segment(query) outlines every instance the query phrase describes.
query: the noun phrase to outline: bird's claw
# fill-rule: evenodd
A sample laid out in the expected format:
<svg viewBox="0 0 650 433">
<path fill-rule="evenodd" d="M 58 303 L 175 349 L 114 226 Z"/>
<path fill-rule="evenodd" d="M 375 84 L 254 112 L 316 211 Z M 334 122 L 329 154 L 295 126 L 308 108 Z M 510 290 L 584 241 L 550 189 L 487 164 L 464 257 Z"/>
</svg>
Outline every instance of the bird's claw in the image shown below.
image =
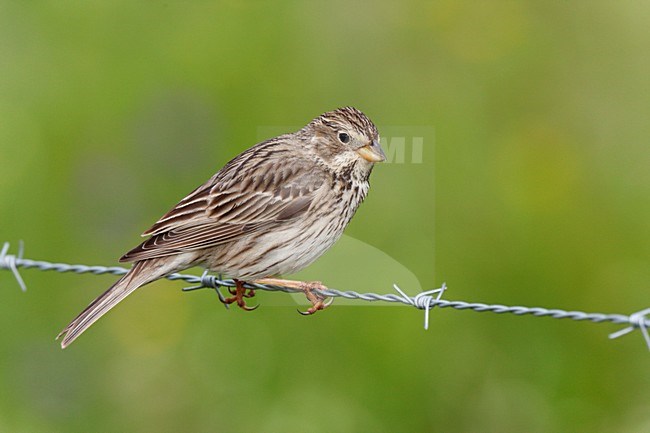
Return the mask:
<svg viewBox="0 0 650 433">
<path fill-rule="evenodd" d="M 235 303 L 242 309 L 245 311 L 252 311 L 258 308 L 259 304 L 251 307 L 251 306 L 246 305 L 244 298 L 252 298 L 255 294 L 255 290 L 245 288 L 242 281 L 235 280 L 236 285 L 234 291 L 231 287 L 228 290 L 233 296 L 223 299 L 222 301 L 226 306 L 230 304 Z"/>
<path fill-rule="evenodd" d="M 324 290 L 327 288 L 319 282 L 315 282 L 311 283 L 303 283 L 300 289 L 304 291 L 307 298 L 313 305 L 305 311 L 297 310 L 301 315 L 306 316 L 312 315 L 318 311 L 324 309 L 328 307 L 333 303 L 334 299 L 332 298 L 327 298 L 319 294 L 313 293 L 312 289 Z"/>
</svg>

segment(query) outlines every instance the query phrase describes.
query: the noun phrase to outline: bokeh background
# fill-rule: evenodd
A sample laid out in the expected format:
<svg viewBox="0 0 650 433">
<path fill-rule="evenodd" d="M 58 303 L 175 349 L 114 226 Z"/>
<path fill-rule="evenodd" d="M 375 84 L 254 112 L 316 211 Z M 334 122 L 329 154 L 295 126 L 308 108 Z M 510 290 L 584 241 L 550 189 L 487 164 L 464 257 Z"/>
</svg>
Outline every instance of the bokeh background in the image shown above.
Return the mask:
<svg viewBox="0 0 650 433">
<path fill-rule="evenodd" d="M 345 241 L 308 272 L 335 287 L 389 293 L 395 281 L 411 294 L 448 282 L 448 299 L 628 314 L 649 306 L 650 254 L 650 5 L 642 1 L 602 2 L 495 1 L 389 2 L 12 2 L 0 1 L 0 241 L 25 241 L 27 258 L 111 266 L 152 222 L 236 154 L 264 137 L 264 132 L 302 125 L 322 112 L 344 105 L 356 105 L 372 118 L 387 138 L 405 136 L 405 162 L 380 165 L 373 172 L 371 193 L 346 232 Z M 137 292 L 63 352 L 53 338 L 62 327 L 115 278 L 22 271 L 30 290 L 23 294 L 8 271 L 0 274 L 0 432 L 176 431 L 355 432 L 435 431 L 454 432 L 555 431 L 650 432 L 650 357 L 639 332 L 611 342 L 606 336 L 618 326 L 435 309 L 428 333 L 422 329 L 423 314 L 411 308 L 362 303 L 339 305 L 308 319 L 297 315 L 288 294 L 260 293 L 257 312 L 225 311 L 211 292 L 181 293 L 182 283 L 159 282 Z M 422 160 L 412 162 L 410 130 L 423 141 Z"/>
</svg>

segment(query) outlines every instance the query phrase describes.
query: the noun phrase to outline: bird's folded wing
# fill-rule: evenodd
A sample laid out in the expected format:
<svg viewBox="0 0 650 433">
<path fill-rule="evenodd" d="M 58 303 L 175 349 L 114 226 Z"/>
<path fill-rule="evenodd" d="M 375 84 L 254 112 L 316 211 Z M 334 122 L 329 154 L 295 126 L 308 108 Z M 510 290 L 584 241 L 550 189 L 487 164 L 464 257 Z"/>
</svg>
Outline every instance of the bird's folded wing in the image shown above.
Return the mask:
<svg viewBox="0 0 650 433">
<path fill-rule="evenodd" d="M 276 162 L 272 167 L 257 167 L 245 177 L 227 176 L 229 165 L 202 186 L 198 188 L 180 202 L 147 231 L 143 235 L 152 235 L 150 238 L 124 255 L 119 261 L 135 261 L 170 255 L 212 247 L 232 241 L 253 233 L 265 230 L 272 230 L 307 211 L 325 183 L 326 175 L 318 170 L 307 170 L 290 161 Z"/>
</svg>

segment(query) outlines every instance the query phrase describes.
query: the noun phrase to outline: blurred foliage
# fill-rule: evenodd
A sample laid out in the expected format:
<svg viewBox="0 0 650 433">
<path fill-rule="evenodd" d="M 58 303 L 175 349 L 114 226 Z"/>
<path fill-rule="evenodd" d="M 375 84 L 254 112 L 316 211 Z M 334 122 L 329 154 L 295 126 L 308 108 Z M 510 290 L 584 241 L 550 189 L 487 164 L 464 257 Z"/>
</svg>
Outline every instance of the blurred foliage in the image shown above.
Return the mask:
<svg viewBox="0 0 650 433">
<path fill-rule="evenodd" d="M 368 276 L 376 292 L 388 294 L 394 281 L 411 293 L 448 282 L 448 299 L 627 313 L 647 307 L 650 275 L 650 50 L 650 6 L 644 2 L 451 1 L 431 2 L 32 2 L 0 1 L 0 241 L 26 241 L 27 257 L 93 264 L 113 264 L 161 214 L 240 151 L 260 140 L 263 128 L 287 129 L 343 104 L 358 106 L 385 131 L 436 131 L 423 137 L 422 164 L 407 160 L 375 167 L 370 195 L 346 233 L 367 247 L 338 247 L 311 273 L 341 289 L 359 289 Z M 421 331 L 422 315 L 412 309 L 363 304 L 334 307 L 311 318 L 300 317 L 282 294 L 258 294 L 262 307 L 254 313 L 226 312 L 210 292 L 182 294 L 178 283 L 158 282 L 133 295 L 65 352 L 52 340 L 60 329 L 111 282 L 113 278 L 22 272 L 30 291 L 21 294 L 9 273 L 0 273 L 0 432 L 177 431 L 351 432 L 438 431 L 452 432 L 557 431 L 633 432 L 650 431 L 648 355 L 638 334 L 612 342 L 605 337 L 615 326 L 442 310 L 432 312 L 432 330 Z M 382 272 L 390 261 L 403 271 Z"/>
</svg>

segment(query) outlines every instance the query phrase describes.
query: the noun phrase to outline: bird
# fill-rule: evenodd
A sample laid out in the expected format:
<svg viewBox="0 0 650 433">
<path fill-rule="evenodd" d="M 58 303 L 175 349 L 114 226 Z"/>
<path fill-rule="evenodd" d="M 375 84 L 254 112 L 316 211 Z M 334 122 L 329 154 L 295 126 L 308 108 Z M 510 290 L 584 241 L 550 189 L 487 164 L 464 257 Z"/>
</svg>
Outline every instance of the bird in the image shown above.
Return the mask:
<svg viewBox="0 0 650 433">
<path fill-rule="evenodd" d="M 349 106 L 326 112 L 312 120 L 300 130 L 263 141 L 237 155 L 207 181 L 184 198 L 142 235 L 149 238 L 120 257 L 120 262 L 133 262 L 130 270 L 90 304 L 58 334 L 62 348 L 66 348 L 94 323 L 136 289 L 168 275 L 195 266 L 202 266 L 208 271 L 232 277 L 236 285 L 230 296 L 221 301 L 227 304 L 235 303 L 244 310 L 252 310 L 244 300 L 254 295 L 254 290 L 245 291 L 244 283 L 271 284 L 294 288 L 304 292 L 312 306 L 303 314 L 312 314 L 328 305 L 325 297 L 313 290 L 326 288 L 322 283 L 287 280 L 278 277 L 297 272 L 311 264 L 338 240 L 369 191 L 369 179 L 375 163 L 386 161 L 376 125 L 360 110 Z"/>
</svg>

